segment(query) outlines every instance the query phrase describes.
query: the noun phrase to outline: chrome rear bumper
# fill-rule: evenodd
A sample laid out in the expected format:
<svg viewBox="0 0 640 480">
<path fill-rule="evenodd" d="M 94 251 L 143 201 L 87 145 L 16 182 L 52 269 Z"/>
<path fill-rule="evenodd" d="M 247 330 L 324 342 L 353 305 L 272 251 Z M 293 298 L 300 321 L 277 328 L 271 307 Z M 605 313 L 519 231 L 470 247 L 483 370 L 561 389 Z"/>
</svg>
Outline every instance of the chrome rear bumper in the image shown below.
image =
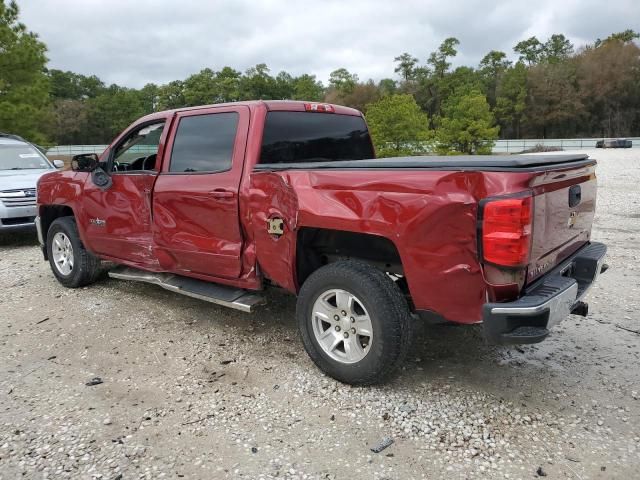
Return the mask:
<svg viewBox="0 0 640 480">
<path fill-rule="evenodd" d="M 549 273 L 526 289 L 522 297 L 513 302 L 484 304 L 483 317 L 485 335 L 492 344 L 512 344 L 537 343 L 545 339 L 549 334 L 549 329 L 558 324 L 571 313 L 575 313 L 587 316 L 587 305 L 581 300 L 600 274 L 607 269 L 604 259 L 606 254 L 606 246 L 601 243 L 593 242 L 578 251 Z"/>
</svg>

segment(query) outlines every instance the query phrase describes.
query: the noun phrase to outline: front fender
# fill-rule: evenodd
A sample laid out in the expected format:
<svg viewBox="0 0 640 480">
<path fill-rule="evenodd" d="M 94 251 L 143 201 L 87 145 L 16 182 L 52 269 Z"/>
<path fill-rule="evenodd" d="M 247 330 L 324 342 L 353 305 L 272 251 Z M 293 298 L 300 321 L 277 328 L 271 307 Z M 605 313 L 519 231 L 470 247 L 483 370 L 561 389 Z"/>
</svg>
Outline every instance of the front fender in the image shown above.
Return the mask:
<svg viewBox="0 0 640 480">
<path fill-rule="evenodd" d="M 40 218 L 43 241 L 45 240 L 49 225 L 59 216 L 72 215 L 76 218 L 80 237 L 84 245 L 90 249 L 83 226 L 86 222 L 83 216 L 81 201 L 85 183 L 88 177 L 88 173 L 67 171 L 60 171 L 47 174 L 40 178 L 37 185 L 37 200 L 38 214 Z"/>
</svg>

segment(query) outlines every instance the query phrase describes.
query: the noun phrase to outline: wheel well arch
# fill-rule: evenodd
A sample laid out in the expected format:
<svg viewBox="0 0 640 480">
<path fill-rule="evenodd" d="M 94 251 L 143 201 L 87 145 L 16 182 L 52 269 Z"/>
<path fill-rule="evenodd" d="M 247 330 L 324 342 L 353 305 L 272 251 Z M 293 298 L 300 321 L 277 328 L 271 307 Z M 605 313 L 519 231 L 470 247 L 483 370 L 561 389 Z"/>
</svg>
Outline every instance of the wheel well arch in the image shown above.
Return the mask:
<svg viewBox="0 0 640 480">
<path fill-rule="evenodd" d="M 387 273 L 404 277 L 404 270 L 398 249 L 390 239 L 379 235 L 348 231 L 308 227 L 300 227 L 297 233 L 296 260 L 296 273 L 298 285 L 302 285 L 311 273 L 324 265 L 338 261 L 350 259 L 369 264 Z"/>
<path fill-rule="evenodd" d="M 39 210 L 40 222 L 43 239 L 46 241 L 48 229 L 56 218 L 70 216 L 75 217 L 75 215 L 72 208 L 66 205 L 42 205 Z"/>
</svg>

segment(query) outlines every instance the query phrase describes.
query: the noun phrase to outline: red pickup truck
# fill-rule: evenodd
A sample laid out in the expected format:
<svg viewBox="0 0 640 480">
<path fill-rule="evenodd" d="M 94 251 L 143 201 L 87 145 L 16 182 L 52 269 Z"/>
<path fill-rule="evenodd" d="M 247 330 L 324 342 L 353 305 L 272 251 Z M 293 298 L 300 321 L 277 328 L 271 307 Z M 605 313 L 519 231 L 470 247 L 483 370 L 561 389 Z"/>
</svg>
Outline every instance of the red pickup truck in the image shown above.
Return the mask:
<svg viewBox="0 0 640 480">
<path fill-rule="evenodd" d="M 381 382 L 398 367 L 410 346 L 414 319 L 469 324 L 483 322 L 488 341 L 501 344 L 542 342 L 551 327 L 571 313 L 587 315 L 583 294 L 604 268 L 605 245 L 589 241 L 596 202 L 595 161 L 584 155 L 376 158 L 362 113 L 342 106 L 288 101 L 254 101 L 180 109 L 146 115 L 126 129 L 101 155 L 74 156 L 71 171 L 52 172 L 40 178 L 37 191 L 39 240 L 56 278 L 71 289 L 95 282 L 108 262 L 112 277 L 153 283 L 173 291 L 248 312 L 263 301 L 262 290 L 275 285 L 298 296 L 296 317 L 304 346 L 315 363 L 331 377 L 354 385 Z"/>
</svg>

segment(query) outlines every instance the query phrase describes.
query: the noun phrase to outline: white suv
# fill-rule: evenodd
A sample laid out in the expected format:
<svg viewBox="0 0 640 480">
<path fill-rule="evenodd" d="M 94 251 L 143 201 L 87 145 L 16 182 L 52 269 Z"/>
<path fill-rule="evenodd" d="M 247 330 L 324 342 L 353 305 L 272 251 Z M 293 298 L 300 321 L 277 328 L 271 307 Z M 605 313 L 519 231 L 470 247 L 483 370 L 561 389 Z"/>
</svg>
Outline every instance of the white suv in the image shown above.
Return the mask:
<svg viewBox="0 0 640 480">
<path fill-rule="evenodd" d="M 34 145 L 15 135 L 0 133 L 0 232 L 34 227 L 34 221 L 36 214 L 36 185 L 40 176 L 56 168 L 61 168 L 64 164 L 59 159 L 51 163 L 41 151 Z"/>
</svg>

